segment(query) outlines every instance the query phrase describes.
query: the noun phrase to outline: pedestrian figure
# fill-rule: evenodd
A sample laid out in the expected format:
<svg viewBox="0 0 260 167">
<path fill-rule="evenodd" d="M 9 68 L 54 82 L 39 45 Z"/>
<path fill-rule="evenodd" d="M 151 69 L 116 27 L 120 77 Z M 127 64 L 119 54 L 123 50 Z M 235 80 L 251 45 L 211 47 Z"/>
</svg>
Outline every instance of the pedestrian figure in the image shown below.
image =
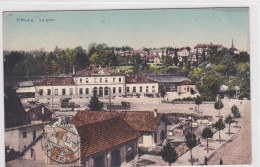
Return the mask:
<svg viewBox="0 0 260 167">
<path fill-rule="evenodd" d="M 205 156 L 204 161 L 204 165 L 207 165 L 208 158 Z"/>
<path fill-rule="evenodd" d="M 241 100 L 240 105 L 242 105 L 242 101 Z"/>
<path fill-rule="evenodd" d="M 223 165 L 223 161 L 224 160 L 220 159 L 220 165 Z"/>
</svg>

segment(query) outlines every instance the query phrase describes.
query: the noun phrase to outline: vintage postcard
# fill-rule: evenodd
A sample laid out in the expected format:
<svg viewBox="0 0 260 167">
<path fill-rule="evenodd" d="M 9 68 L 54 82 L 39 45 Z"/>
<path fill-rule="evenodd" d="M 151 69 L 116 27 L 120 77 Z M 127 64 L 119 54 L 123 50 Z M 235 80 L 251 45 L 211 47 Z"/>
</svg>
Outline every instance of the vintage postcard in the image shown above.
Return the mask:
<svg viewBox="0 0 260 167">
<path fill-rule="evenodd" d="M 30 11 L 3 11 L 3 49 L 4 79 L 5 161 L 6 167 L 54 167 L 58 166 L 105 167 L 170 166 L 233 165 L 252 165 L 250 70 L 249 7 L 227 8 L 188 8 L 114 10 Z"/>
</svg>

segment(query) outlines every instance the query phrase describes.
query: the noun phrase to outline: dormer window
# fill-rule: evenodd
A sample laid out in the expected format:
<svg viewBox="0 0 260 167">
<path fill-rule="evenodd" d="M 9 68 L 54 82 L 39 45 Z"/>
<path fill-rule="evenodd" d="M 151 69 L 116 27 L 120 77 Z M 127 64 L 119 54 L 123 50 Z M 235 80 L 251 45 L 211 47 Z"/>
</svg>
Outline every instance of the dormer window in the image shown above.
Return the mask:
<svg viewBox="0 0 260 167">
<path fill-rule="evenodd" d="M 62 80 L 62 84 L 65 84 L 65 82 L 66 81 Z"/>
<path fill-rule="evenodd" d="M 50 81 L 48 79 L 47 84 L 50 84 Z"/>
</svg>

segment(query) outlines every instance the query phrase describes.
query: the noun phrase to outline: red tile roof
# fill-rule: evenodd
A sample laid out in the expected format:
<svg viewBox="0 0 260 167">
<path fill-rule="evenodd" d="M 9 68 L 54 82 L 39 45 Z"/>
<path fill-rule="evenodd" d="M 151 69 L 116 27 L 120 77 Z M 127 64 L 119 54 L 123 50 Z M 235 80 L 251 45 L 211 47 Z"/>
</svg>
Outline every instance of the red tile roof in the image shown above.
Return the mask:
<svg viewBox="0 0 260 167">
<path fill-rule="evenodd" d="M 145 55 L 147 59 L 154 59 L 156 56 L 157 55 Z"/>
<path fill-rule="evenodd" d="M 158 83 L 154 80 L 143 76 L 136 76 L 138 77 L 134 76 L 127 76 L 126 79 L 126 83 Z"/>
<path fill-rule="evenodd" d="M 75 76 L 84 76 L 96 74 L 102 74 L 102 72 L 105 76 L 105 74 L 114 75 L 122 75 L 122 73 L 117 71 L 117 69 L 105 68 L 87 68 L 83 70 L 76 73 Z"/>
<path fill-rule="evenodd" d="M 126 142 L 137 138 L 141 136 L 141 134 L 135 130 L 125 122 L 120 116 L 109 119 L 89 124 L 85 124 L 81 126 L 76 125 L 77 130 L 79 134 L 81 142 L 81 156 L 84 157 L 91 155 L 110 148 Z"/>
<path fill-rule="evenodd" d="M 74 79 L 71 77 L 57 77 L 55 78 L 49 78 L 37 83 L 36 85 L 74 85 L 75 83 L 74 84 Z"/>
<path fill-rule="evenodd" d="M 155 118 L 153 112 L 138 112 L 134 111 L 120 112 L 99 111 L 80 111 L 72 118 L 71 122 L 77 126 L 86 125 L 84 124 L 89 124 L 105 120 L 118 116 L 119 116 L 125 120 L 128 124 L 136 130 L 139 131 L 151 131 L 151 132 L 155 131 L 159 123 L 163 116 L 163 114 L 159 112 Z"/>
<path fill-rule="evenodd" d="M 185 80 L 181 82 L 181 85 L 195 85 L 193 83 L 187 80 Z"/>
</svg>

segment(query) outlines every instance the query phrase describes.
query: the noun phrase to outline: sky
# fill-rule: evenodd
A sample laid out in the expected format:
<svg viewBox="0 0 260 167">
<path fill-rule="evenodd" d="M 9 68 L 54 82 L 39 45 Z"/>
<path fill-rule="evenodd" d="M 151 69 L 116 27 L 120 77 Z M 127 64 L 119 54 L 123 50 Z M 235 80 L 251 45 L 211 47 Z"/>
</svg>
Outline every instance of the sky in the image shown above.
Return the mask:
<svg viewBox="0 0 260 167">
<path fill-rule="evenodd" d="M 110 46 L 115 46 L 120 47 L 126 45 L 138 49 L 145 47 L 157 48 L 170 46 L 173 47 L 182 47 L 189 46 L 192 48 L 199 43 L 206 43 L 221 44 L 225 47 L 230 47 L 233 39 L 235 47 L 241 50 L 249 51 L 249 12 L 248 8 L 206 8 L 202 9 L 167 9 L 145 10 L 114 10 L 92 11 L 57 11 L 35 12 L 5 12 L 3 15 L 3 38 L 4 50 L 23 50 L 28 51 L 43 48 L 47 51 L 52 51 L 57 46 L 60 48 L 74 48 L 81 45 L 86 50 L 91 43 L 104 43 Z"/>
</svg>

